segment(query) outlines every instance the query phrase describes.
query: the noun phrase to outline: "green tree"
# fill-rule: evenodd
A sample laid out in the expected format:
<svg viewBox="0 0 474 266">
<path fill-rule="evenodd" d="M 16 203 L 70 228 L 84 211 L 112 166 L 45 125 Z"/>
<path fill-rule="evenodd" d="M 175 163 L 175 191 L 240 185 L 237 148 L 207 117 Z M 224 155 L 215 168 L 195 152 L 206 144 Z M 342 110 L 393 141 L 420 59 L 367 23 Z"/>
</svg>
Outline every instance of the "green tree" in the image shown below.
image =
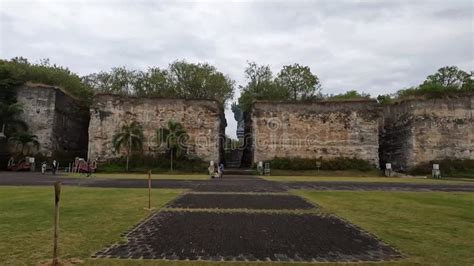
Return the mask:
<svg viewBox="0 0 474 266">
<path fill-rule="evenodd" d="M 29 155 L 31 151 L 30 149 L 32 145 L 34 148 L 39 149 L 40 144 L 36 135 L 33 135 L 26 132 L 19 132 L 14 135 L 7 140 L 11 143 L 17 144 L 15 149 L 20 152 L 21 155 Z M 19 151 L 19 146 L 21 146 L 21 148 Z M 26 149 L 27 153 L 24 153 Z"/>
<path fill-rule="evenodd" d="M 183 156 L 187 149 L 187 141 L 189 136 L 184 128 L 181 123 L 170 121 L 168 121 L 167 128 L 161 128 L 157 130 L 156 135 L 156 141 L 159 146 L 165 145 L 165 147 L 170 154 L 170 170 L 173 171 L 173 157 L 179 158 Z"/>
<path fill-rule="evenodd" d="M 55 64 L 51 65 L 48 59 L 44 59 L 38 64 L 32 64 L 26 59 L 21 57 L 17 57 L 10 60 L 0 60 L 0 90 L 4 90 L 5 86 L 10 86 L 11 89 L 28 81 L 40 83 L 55 86 L 59 86 L 71 94 L 82 100 L 86 103 L 90 103 L 93 95 L 93 90 L 87 84 L 83 83 L 80 77 L 76 74 L 72 72 L 67 68 L 59 66 Z M 1 91 L 0 95 L 3 94 Z"/>
<path fill-rule="evenodd" d="M 138 122 L 134 121 L 131 123 L 123 125 L 119 131 L 115 134 L 113 138 L 112 143 L 116 151 L 118 151 L 122 148 L 126 148 L 126 171 L 129 171 L 129 158 L 133 150 L 137 150 L 142 148 L 143 140 L 144 139 L 142 126 Z"/>
<path fill-rule="evenodd" d="M 110 72 L 104 72 L 94 73 L 86 76 L 82 78 L 82 81 L 87 84 L 91 87 L 97 92 L 104 93 L 109 93 L 123 95 L 136 95 L 136 87 L 139 71 L 134 70 L 130 70 L 125 67 L 113 67 Z"/>
<path fill-rule="evenodd" d="M 392 96 L 390 94 L 386 94 L 384 95 L 378 95 L 377 98 L 377 102 L 381 104 L 389 104 L 393 102 Z"/>
<path fill-rule="evenodd" d="M 218 71 L 215 67 L 205 63 L 194 64 L 183 61 L 176 61 L 169 65 L 169 69 L 161 69 L 157 67 L 150 68 L 146 71 L 132 70 L 122 67 L 114 68 L 109 72 L 103 72 L 95 73 L 85 76 L 82 80 L 96 91 L 102 93 L 109 93 L 123 95 L 132 95 L 141 97 L 154 96 L 172 98 L 182 98 L 213 99 L 218 101 L 223 104 L 233 97 L 234 87 L 234 81 L 227 76 Z"/>
<path fill-rule="evenodd" d="M 468 73 L 454 66 L 447 66 L 439 69 L 436 73 L 429 75 L 423 83 L 418 86 L 400 90 L 396 92 L 396 97 L 400 99 L 404 99 L 412 97 L 440 98 L 454 95 L 458 95 L 468 93 L 474 93 L 473 78 L 473 72 Z"/>
<path fill-rule="evenodd" d="M 282 70 L 281 70 L 276 79 L 276 83 L 280 86 L 284 88 L 288 91 L 289 98 L 295 101 L 305 99 L 311 98 L 321 89 L 319 78 L 314 74 L 313 74 L 308 66 L 302 66 L 296 63 L 295 64 L 283 66 Z"/>
<path fill-rule="evenodd" d="M 459 89 L 465 87 L 465 85 L 469 84 L 472 79 L 472 72 L 471 74 L 464 71 L 455 66 L 447 66 L 441 68 L 435 73 L 427 77 L 425 81 L 421 86 L 435 84 L 439 85 L 445 88 L 452 87 Z"/>
<path fill-rule="evenodd" d="M 241 95 L 238 101 L 240 107 L 242 111 L 246 112 L 250 111 L 252 104 L 254 100 L 285 100 L 289 97 L 288 92 L 284 87 L 280 86 L 275 82 L 270 66 L 266 65 L 259 65 L 254 62 L 249 62 L 248 66 L 245 70 L 246 78 L 248 82 L 245 86 L 241 87 Z"/>
<path fill-rule="evenodd" d="M 149 68 L 147 72 L 138 72 L 137 77 L 135 83 L 135 87 L 136 95 L 140 97 L 149 96 L 168 97 L 177 97 L 168 71 L 155 67 Z"/>
<path fill-rule="evenodd" d="M 169 65 L 169 74 L 176 93 L 176 96 L 184 98 L 214 99 L 224 104 L 233 97 L 234 87 L 234 81 L 227 76 L 218 71 L 215 67 L 205 63 L 201 63 L 195 64 L 184 61 L 176 61 Z"/>
</svg>

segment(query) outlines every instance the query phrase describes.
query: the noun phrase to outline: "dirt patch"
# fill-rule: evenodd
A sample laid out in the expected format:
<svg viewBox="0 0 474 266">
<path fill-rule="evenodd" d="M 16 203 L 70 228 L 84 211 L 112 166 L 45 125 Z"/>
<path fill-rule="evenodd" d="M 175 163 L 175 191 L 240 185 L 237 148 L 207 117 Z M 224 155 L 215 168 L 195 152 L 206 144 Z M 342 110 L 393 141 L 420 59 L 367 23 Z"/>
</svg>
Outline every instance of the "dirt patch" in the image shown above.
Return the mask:
<svg viewBox="0 0 474 266">
<path fill-rule="evenodd" d="M 309 215 L 238 213 L 178 212 L 174 211 L 168 212 L 158 212 L 127 235 L 128 241 L 114 245 L 98 253 L 92 257 L 104 258 L 151 259 L 191 260 L 268 261 L 369 261 L 392 260 L 402 257 L 399 253 L 369 234 L 333 216 Z"/>
<path fill-rule="evenodd" d="M 301 198 L 293 195 L 263 195 L 241 194 L 186 194 L 167 205 L 167 207 L 174 208 L 204 208 L 243 209 L 310 209 L 315 207 L 315 206 Z"/>
</svg>

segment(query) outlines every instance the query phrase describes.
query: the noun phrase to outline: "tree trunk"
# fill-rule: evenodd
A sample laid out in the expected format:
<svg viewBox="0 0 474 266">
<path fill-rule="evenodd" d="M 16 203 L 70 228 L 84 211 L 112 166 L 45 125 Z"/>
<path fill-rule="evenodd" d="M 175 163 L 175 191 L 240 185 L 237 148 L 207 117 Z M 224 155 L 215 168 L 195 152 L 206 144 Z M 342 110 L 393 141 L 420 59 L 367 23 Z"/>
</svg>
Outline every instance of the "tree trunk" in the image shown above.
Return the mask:
<svg viewBox="0 0 474 266">
<path fill-rule="evenodd" d="M 131 151 L 131 134 L 129 137 L 128 149 L 127 150 L 126 165 L 126 172 L 130 171 L 129 170 L 129 158 Z"/>
<path fill-rule="evenodd" d="M 173 149 L 171 149 L 171 173 L 173 170 Z"/>
<path fill-rule="evenodd" d="M 129 156 L 127 152 L 126 161 L 126 172 L 130 171 L 129 170 Z"/>
</svg>

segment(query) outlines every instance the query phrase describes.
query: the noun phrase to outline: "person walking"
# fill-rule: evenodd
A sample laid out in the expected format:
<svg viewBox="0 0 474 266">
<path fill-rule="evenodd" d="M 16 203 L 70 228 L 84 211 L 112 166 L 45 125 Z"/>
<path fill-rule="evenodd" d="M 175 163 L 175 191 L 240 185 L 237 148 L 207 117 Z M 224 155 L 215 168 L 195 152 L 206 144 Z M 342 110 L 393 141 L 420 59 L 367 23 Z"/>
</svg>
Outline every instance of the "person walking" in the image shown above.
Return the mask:
<svg viewBox="0 0 474 266">
<path fill-rule="evenodd" d="M 222 178 L 224 170 L 224 164 L 221 162 L 218 169 L 218 174 L 219 178 Z"/>
</svg>

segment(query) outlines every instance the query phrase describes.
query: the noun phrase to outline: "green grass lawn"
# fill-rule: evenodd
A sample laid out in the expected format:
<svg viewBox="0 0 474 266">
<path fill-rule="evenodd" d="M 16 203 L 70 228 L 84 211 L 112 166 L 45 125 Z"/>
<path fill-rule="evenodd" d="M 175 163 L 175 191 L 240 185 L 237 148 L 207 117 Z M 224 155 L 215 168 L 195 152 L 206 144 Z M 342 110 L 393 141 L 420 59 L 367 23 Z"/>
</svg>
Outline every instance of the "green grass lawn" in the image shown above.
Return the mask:
<svg viewBox="0 0 474 266">
<path fill-rule="evenodd" d="M 89 177 L 84 174 L 76 173 L 67 173 L 62 175 L 68 177 L 81 178 L 88 179 L 86 178 L 105 179 L 147 179 L 149 174 L 145 173 L 96 173 Z M 160 179 L 183 180 L 203 180 L 210 179 L 208 175 L 192 173 L 186 174 L 176 174 L 172 173 L 172 174 L 167 173 L 165 174 L 152 174 L 152 179 L 158 180 Z"/>
<path fill-rule="evenodd" d="M 60 216 L 60 254 L 62 258 L 88 258 L 91 254 L 120 239 L 120 235 L 148 216 L 149 212 L 143 209 L 148 205 L 148 194 L 146 189 L 126 189 L 82 188 L 63 186 Z M 0 187 L 0 264 L 22 265 L 20 264 L 35 265 L 42 260 L 50 258 L 52 251 L 53 200 L 54 198 L 53 187 Z M 152 194 L 152 206 L 158 208 L 182 193 L 182 190 L 162 189 L 153 189 Z"/>
<path fill-rule="evenodd" d="M 386 242 L 398 248 L 402 253 L 408 257 L 403 264 L 446 265 L 474 265 L 474 193 L 458 193 L 426 192 L 422 193 L 410 192 L 334 192 L 294 191 L 294 193 L 305 197 L 319 205 L 326 211 L 333 213 L 348 220 L 381 238 Z"/>
<path fill-rule="evenodd" d="M 349 182 L 385 182 L 404 183 L 447 184 L 470 184 L 474 185 L 474 180 L 457 178 L 453 178 L 437 179 L 417 177 L 412 177 L 408 178 L 404 177 L 374 177 L 352 176 L 347 175 L 335 176 L 296 176 L 292 175 L 288 176 L 262 176 L 264 179 L 273 181 L 284 182 L 293 182 L 297 181 L 306 182 L 328 182 L 332 181 Z"/>
</svg>

